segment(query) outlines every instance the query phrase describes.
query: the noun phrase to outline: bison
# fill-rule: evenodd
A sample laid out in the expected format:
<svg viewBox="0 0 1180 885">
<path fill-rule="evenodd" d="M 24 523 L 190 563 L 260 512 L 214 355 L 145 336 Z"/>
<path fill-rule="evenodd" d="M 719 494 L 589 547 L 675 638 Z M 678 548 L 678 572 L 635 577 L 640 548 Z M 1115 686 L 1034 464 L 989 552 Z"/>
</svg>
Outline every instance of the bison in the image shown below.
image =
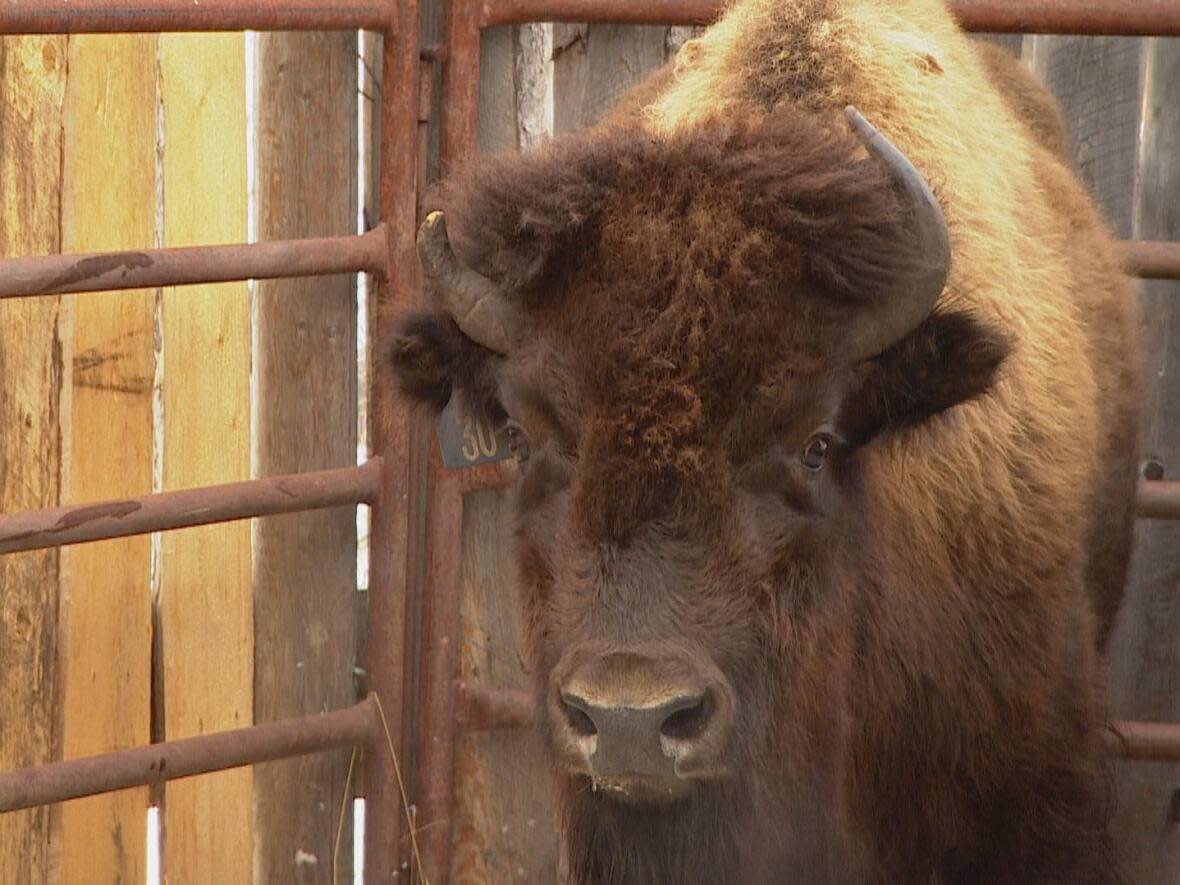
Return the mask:
<svg viewBox="0 0 1180 885">
<path fill-rule="evenodd" d="M 385 363 L 411 399 L 441 410 L 454 394 L 517 440 L 516 534 L 526 648 L 558 788 L 564 861 L 572 883 L 1105 883 L 1119 880 L 1108 828 L 1110 793 L 1101 753 L 1103 648 L 1121 597 L 1130 550 L 1141 390 L 1134 301 L 1109 232 L 1066 163 L 1060 119 L 1049 96 L 1015 65 L 963 37 L 941 0 L 740 0 L 606 124 L 521 155 L 484 160 L 445 185 L 419 236 L 420 258 L 438 307 L 395 319 Z"/>
</svg>

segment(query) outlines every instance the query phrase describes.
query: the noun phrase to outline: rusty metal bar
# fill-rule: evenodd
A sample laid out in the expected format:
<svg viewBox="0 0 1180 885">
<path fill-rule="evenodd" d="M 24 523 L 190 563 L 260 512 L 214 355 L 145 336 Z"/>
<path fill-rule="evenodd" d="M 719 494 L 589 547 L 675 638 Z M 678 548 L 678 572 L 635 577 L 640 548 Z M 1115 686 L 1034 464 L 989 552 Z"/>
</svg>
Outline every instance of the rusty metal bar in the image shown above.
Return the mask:
<svg viewBox="0 0 1180 885">
<path fill-rule="evenodd" d="M 1180 36 L 1180 6 L 1173 0 L 1039 0 L 952 0 L 951 7 L 964 30 L 980 32 L 1063 34 L 1122 36 Z"/>
<path fill-rule="evenodd" d="M 389 0 L 0 0 L 0 34 L 64 34 L 133 32 L 280 30 L 392 30 L 397 21 L 390 16 L 393 5 Z"/>
<path fill-rule="evenodd" d="M 363 272 L 384 275 L 388 264 L 385 229 L 380 226 L 362 235 L 278 241 L 244 245 L 186 247 L 152 250 L 7 259 L 0 261 L 0 298 L 181 285 L 197 283 L 310 276 Z"/>
<path fill-rule="evenodd" d="M 383 224 L 362 235 L 281 241 L 244 245 L 189 247 L 141 251 L 51 256 L 0 260 L 0 298 L 103 291 L 238 280 L 310 276 L 360 272 L 383 275 L 388 270 L 387 235 Z M 1180 243 L 1143 241 L 1123 243 L 1128 272 L 1144 279 L 1180 279 Z"/>
<path fill-rule="evenodd" d="M 1085 0 L 952 0 L 951 8 L 962 26 L 970 31 L 1030 33 L 1145 36 L 1180 36 L 1180 7 L 1172 0 Z M 538 21 L 555 21 L 628 24 L 704 24 L 714 21 L 727 4 L 724 0 L 531 0 L 455 0 L 455 6 L 472 6 L 480 28 Z"/>
<path fill-rule="evenodd" d="M 160 784 L 165 781 L 358 744 L 373 745 L 379 728 L 376 705 L 371 698 L 343 710 L 276 722 L 18 770 L 0 775 L 0 813 L 24 809 L 136 786 Z"/>
<path fill-rule="evenodd" d="M 367 881 L 386 883 L 402 878 L 401 858 L 407 853 L 404 839 L 412 824 L 403 813 L 396 763 L 400 764 L 411 805 L 415 798 L 411 755 L 416 697 L 415 610 L 421 552 L 417 539 L 424 500 L 422 453 L 423 425 L 417 413 L 388 386 L 387 373 L 373 372 L 370 407 L 373 448 L 383 456 L 384 468 L 378 499 L 372 510 L 370 575 L 365 666 L 369 687 L 381 698 L 394 753 L 367 753 L 363 774 L 366 791 L 365 869 Z M 421 66 L 419 0 L 384 0 L 395 12 L 399 27 L 386 31 L 382 46 L 382 91 L 379 162 L 379 208 L 387 239 L 387 270 L 371 304 L 371 316 L 380 319 L 415 303 L 417 262 L 416 258 L 418 133 Z"/>
<path fill-rule="evenodd" d="M 0 554 L 61 546 L 262 516 L 373 502 L 377 497 L 381 473 L 381 460 L 377 457 L 360 467 L 295 474 L 125 499 L 0 516 Z"/>
<path fill-rule="evenodd" d="M 468 732 L 504 729 L 518 729 L 530 727 L 535 723 L 535 704 L 531 693 L 513 689 L 499 689 L 458 681 L 455 685 L 456 701 L 456 724 L 458 729 Z"/>
<path fill-rule="evenodd" d="M 1158 520 L 1180 520 L 1180 481 L 1140 481 L 1137 505 L 1137 514 L 1140 518 Z"/>
<path fill-rule="evenodd" d="M 1123 250 L 1127 272 L 1132 275 L 1143 279 L 1180 280 L 1180 243 L 1153 241 L 1128 241 L 1121 244 Z"/>
<path fill-rule="evenodd" d="M 1111 723 L 1104 735 L 1104 744 L 1110 755 L 1129 760 L 1168 762 L 1180 762 L 1180 724 L 1122 721 Z"/>
<path fill-rule="evenodd" d="M 677 24 L 706 24 L 716 20 L 727 3 L 719 0 L 611 0 L 483 0 L 472 5 L 478 6 L 478 16 L 481 28 L 541 21 L 579 22 L 642 25 Z"/>
</svg>

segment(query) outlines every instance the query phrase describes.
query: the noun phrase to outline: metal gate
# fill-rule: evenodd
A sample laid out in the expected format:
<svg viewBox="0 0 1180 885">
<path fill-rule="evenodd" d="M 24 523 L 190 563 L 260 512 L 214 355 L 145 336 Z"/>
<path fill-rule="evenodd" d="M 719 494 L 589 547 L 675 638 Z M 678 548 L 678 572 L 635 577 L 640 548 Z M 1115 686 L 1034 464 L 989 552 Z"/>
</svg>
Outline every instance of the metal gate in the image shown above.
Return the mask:
<svg viewBox="0 0 1180 885">
<path fill-rule="evenodd" d="M 416 714 L 419 739 L 416 803 L 419 817 L 437 823 L 416 835 L 424 873 L 436 885 L 449 877 L 454 743 L 459 729 L 523 727 L 532 721 L 531 700 L 522 693 L 462 685 L 456 678 L 463 495 L 511 483 L 515 469 L 500 464 L 449 473 L 401 404 L 380 383 L 379 373 L 370 408 L 390 419 L 375 422 L 374 457 L 361 467 L 294 475 L 0 517 L 0 554 L 362 502 L 373 507 L 366 699 L 348 709 L 0 774 L 0 812 L 344 746 L 364 746 L 367 880 L 386 883 L 397 878 L 408 829 L 396 760 L 407 745 L 408 715 Z M 237 245 L 0 260 L 0 297 L 20 297 L 236 280 L 354 273 L 375 275 L 385 304 L 413 302 L 417 283 L 414 238 L 425 163 L 420 160 L 431 103 L 422 66 L 442 64 L 441 163 L 445 172 L 475 152 L 481 31 L 492 26 L 541 21 L 671 25 L 709 23 L 725 5 L 717 0 L 450 0 L 443 47 L 420 46 L 418 0 L 101 0 L 25 0 L 0 5 L 0 34 L 367 29 L 384 34 L 380 175 L 380 223 L 365 235 Z M 952 7 L 967 30 L 992 32 L 1180 36 L 1180 0 L 953 0 Z M 1111 730 L 1110 749 L 1125 758 L 1180 761 L 1180 725 L 1120 722 Z M 1180 279 L 1180 243 L 1123 243 L 1128 270 L 1141 278 Z M 1143 482 L 1137 511 L 1142 519 L 1180 519 L 1180 482 Z M 408 606 L 420 562 L 425 564 L 419 680 L 408 678 L 413 662 Z M 425 546 L 417 545 L 415 527 L 424 519 Z M 426 470 L 425 495 L 418 481 Z"/>
</svg>

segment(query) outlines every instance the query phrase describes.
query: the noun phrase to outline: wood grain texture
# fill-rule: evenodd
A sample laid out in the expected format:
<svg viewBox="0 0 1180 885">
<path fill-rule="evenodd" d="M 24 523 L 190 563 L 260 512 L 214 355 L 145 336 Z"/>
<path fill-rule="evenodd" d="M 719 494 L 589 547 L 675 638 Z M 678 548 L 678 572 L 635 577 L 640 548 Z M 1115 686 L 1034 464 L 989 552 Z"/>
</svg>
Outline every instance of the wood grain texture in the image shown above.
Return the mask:
<svg viewBox="0 0 1180 885">
<path fill-rule="evenodd" d="M 1132 578 L 1115 641 L 1110 683 L 1117 717 L 1180 723 L 1180 698 L 1175 687 L 1180 676 L 1180 522 L 1141 521 L 1137 527 L 1137 543 Z M 1132 160 L 1136 182 L 1133 211 L 1133 236 L 1145 239 L 1180 240 L 1180 48 L 1171 40 L 1146 40 L 1142 47 L 1141 102 L 1142 123 L 1136 156 Z M 1180 772 L 1173 766 L 1128 762 L 1119 766 L 1117 838 L 1128 863 L 1128 881 L 1150 885 L 1175 882 L 1180 868 Z M 1169 282 L 1140 283 L 1147 362 L 1148 391 L 1142 452 L 1163 466 L 1165 479 L 1180 479 L 1180 284 Z"/>
<path fill-rule="evenodd" d="M 451 881 L 458 885 L 555 882 L 557 874 L 556 824 L 551 780 L 539 733 L 530 730 L 491 732 L 459 736 L 456 748 L 456 782 Z M 514 559 L 512 494 L 501 491 L 486 491 L 466 496 L 464 506 L 460 670 L 461 678 L 475 684 L 531 690 L 532 684 L 520 652 L 521 634 Z"/>
<path fill-rule="evenodd" d="M 63 252 L 151 248 L 155 245 L 156 83 L 156 38 L 152 36 L 78 36 L 69 41 L 69 79 L 65 95 L 62 231 Z M 68 548 L 62 550 L 64 689 L 63 756 L 73 758 L 141 745 L 150 741 L 151 642 L 150 537 L 138 537 Z M 66 501 L 77 503 L 151 493 L 153 452 L 152 385 L 155 366 L 154 291 L 112 292 L 66 301 L 73 332 L 70 468 Z M 62 805 L 62 882 L 139 883 L 145 878 L 145 818 L 149 791 L 141 787 Z"/>
<path fill-rule="evenodd" d="M 254 715 L 258 723 L 340 708 L 355 701 L 353 668 L 356 664 L 356 510 L 345 508 L 259 520 L 254 529 Z M 260 34 L 257 75 L 258 239 L 348 234 L 356 228 L 357 80 L 355 33 Z M 355 463 L 357 418 L 356 277 L 337 277 L 260 281 L 253 300 L 255 389 L 254 417 L 255 473 L 260 476 L 340 467 Z M 254 773 L 255 875 L 258 882 L 313 883 L 330 881 L 334 840 L 349 767 L 349 749 L 257 766 Z M 351 814 L 347 814 L 339 864 L 340 882 L 351 881 Z"/>
<path fill-rule="evenodd" d="M 554 70 L 554 133 L 574 131 L 596 122 L 630 89 L 665 62 L 668 50 L 668 28 L 654 26 L 582 25 L 555 25 L 553 38 Z"/>
<path fill-rule="evenodd" d="M 253 640 L 249 523 L 241 522 L 163 534 L 161 545 L 159 602 L 162 639 L 164 730 L 169 740 L 252 724 Z M 168 35 L 160 37 L 159 62 L 163 111 L 164 246 L 245 241 L 247 230 L 244 35 Z M 163 444 L 163 486 L 167 490 L 249 478 L 250 438 L 250 345 L 246 283 L 230 283 L 164 291 L 162 309 L 164 439 Z M 252 881 L 252 771 L 243 769 L 168 784 L 164 818 L 164 870 L 170 881 L 214 885 Z"/>
<path fill-rule="evenodd" d="M 66 74 L 66 41 L 62 38 L 0 38 L 0 178 L 4 194 L 0 204 L 0 257 L 51 254 L 59 250 L 60 212 L 61 115 Z M 60 298 L 38 298 L 0 302 L 0 512 L 13 512 L 59 505 L 61 498 L 63 391 L 65 352 Z M 61 751 L 58 666 L 59 556 L 52 550 L 0 557 L 0 771 L 52 761 Z M 5 881 L 35 885 L 52 880 L 52 808 L 41 808 L 0 816 L 0 867 Z"/>
<path fill-rule="evenodd" d="M 519 144 L 517 97 L 514 78 L 516 27 L 500 27 L 484 30 L 481 42 L 480 75 L 480 96 L 478 124 L 478 147 L 480 152 L 488 154 L 518 150 Z"/>
</svg>

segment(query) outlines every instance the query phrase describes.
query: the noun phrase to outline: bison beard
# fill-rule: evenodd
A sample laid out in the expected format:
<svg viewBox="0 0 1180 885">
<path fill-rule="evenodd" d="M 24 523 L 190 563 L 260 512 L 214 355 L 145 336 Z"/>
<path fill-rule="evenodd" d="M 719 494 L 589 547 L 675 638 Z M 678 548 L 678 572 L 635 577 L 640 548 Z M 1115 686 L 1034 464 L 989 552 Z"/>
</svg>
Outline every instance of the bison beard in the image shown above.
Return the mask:
<svg viewBox="0 0 1180 885">
<path fill-rule="evenodd" d="M 1050 99 L 992 53 L 976 57 L 936 0 L 742 0 L 620 119 L 523 155 L 493 158 L 442 186 L 420 242 L 425 274 L 443 308 L 390 319 L 385 362 L 408 397 L 438 411 L 456 390 L 489 421 L 511 421 L 531 440 L 517 491 L 517 548 L 526 650 L 559 782 L 564 862 L 575 885 L 703 883 L 1116 883 L 1107 823 L 1107 791 L 1097 736 L 1103 714 L 1096 644 L 1109 633 L 1129 557 L 1139 390 L 1129 294 L 1108 235 L 1064 164 Z M 955 259 L 946 292 L 913 296 L 922 277 L 946 279 L 938 249 L 916 248 L 919 210 L 881 149 L 867 153 L 839 114 L 851 102 L 898 140 L 938 186 Z"/>
</svg>

